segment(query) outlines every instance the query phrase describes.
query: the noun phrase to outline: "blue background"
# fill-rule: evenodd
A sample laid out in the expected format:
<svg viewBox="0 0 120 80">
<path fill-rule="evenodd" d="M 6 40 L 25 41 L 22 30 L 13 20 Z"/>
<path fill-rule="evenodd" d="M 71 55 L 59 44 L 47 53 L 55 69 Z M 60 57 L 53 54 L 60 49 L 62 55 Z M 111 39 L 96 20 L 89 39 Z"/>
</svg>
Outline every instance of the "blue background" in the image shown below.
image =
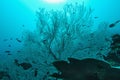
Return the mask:
<svg viewBox="0 0 120 80">
<path fill-rule="evenodd" d="M 31 30 L 33 31 L 36 25 L 36 19 L 37 21 L 36 12 L 39 9 L 37 8 L 43 7 L 47 8 L 47 9 L 56 7 L 57 8 L 59 9 L 60 7 L 64 5 L 65 4 L 50 4 L 42 2 L 42 0 L 1 0 L 0 3 L 0 52 L 1 54 L 4 53 L 5 50 L 10 50 L 14 52 L 14 51 L 19 50 L 19 49 L 22 45 L 22 43 L 20 43 L 15 39 L 17 38 L 21 39 L 24 31 L 27 30 Z M 120 0 L 86 0 L 85 2 L 86 6 L 90 7 L 94 10 L 93 15 L 93 17 L 99 17 L 93 21 L 95 22 L 94 25 L 97 26 L 100 22 L 104 21 L 110 23 L 112 23 L 118 20 L 120 20 Z M 120 30 L 120 23 L 118 24 L 117 24 L 115 28 L 112 28 L 111 32 L 113 33 L 118 32 L 119 34 Z M 80 2 L 80 0 L 68 0 L 68 2 L 72 2 L 72 3 L 77 1 Z M 11 45 L 11 47 L 8 47 L 8 45 Z M 13 38 L 12 39 L 12 40 L 9 39 Z M 3 41 L 6 40 L 8 41 Z"/>
</svg>

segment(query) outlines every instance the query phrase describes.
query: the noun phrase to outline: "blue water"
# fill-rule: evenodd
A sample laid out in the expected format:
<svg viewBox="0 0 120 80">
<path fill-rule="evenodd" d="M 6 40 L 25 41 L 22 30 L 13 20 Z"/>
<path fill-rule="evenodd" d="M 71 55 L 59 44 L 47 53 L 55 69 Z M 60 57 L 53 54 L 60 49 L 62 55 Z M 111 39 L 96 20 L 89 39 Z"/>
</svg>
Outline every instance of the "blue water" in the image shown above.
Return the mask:
<svg viewBox="0 0 120 80">
<path fill-rule="evenodd" d="M 39 39 L 42 39 L 42 36 L 38 35 L 37 33 L 36 26 L 38 19 L 36 12 L 39 11 L 39 8 L 46 8 L 46 10 L 54 9 L 57 10 L 62 9 L 65 4 L 66 3 L 62 3 L 52 4 L 44 2 L 41 0 L 1 0 L 0 3 L 0 71 L 3 70 L 10 72 L 13 71 L 10 75 L 12 78 L 12 80 L 25 80 L 26 77 L 27 79 L 26 80 L 42 80 L 43 74 L 45 74 L 45 70 L 41 71 L 40 73 L 39 69 L 41 66 L 40 63 L 44 63 L 45 60 L 44 59 L 48 58 L 48 62 L 48 63 L 52 61 L 53 59 L 54 58 L 50 58 L 49 59 L 47 54 L 43 52 L 44 54 L 42 58 L 38 56 L 41 56 L 40 52 L 41 49 L 39 45 L 30 45 L 34 43 L 35 42 L 26 42 L 26 38 L 27 34 L 30 34 L 30 36 L 35 36 L 31 38 L 35 38 L 39 44 Z M 98 25 L 102 22 L 106 22 L 107 24 L 108 25 L 117 21 L 120 20 L 120 1 L 118 0 L 86 0 L 85 2 L 85 6 L 87 7 L 91 7 L 92 11 L 93 9 L 92 18 L 94 23 L 93 23 L 92 27 L 91 32 L 98 31 L 99 33 L 99 29 Z M 22 71 L 22 68 L 16 65 L 14 61 L 15 61 L 16 58 L 18 61 L 18 63 L 27 62 L 33 64 L 31 69 L 27 71 Z M 115 33 L 120 34 L 120 23 L 116 23 L 115 27 L 107 29 L 108 30 L 110 35 L 117 34 Z M 68 52 L 67 51 L 63 51 L 63 53 L 70 53 L 72 51 L 71 47 L 72 48 L 75 46 L 81 47 L 82 46 L 74 45 L 72 47 L 68 45 Z M 35 77 L 36 78 L 33 77 L 32 76 L 34 75 L 34 69 L 36 69 L 38 68 L 39 70 L 38 71 L 39 76 Z M 76 2 L 81 3 L 81 1 L 79 0 L 67 0 L 67 3 L 74 3 Z M 57 43 L 53 43 L 56 44 L 50 47 L 53 48 L 53 52 L 56 52 L 57 49 L 54 48 L 57 46 L 58 48 Z M 98 44 L 101 44 L 100 38 L 103 35 L 102 32 L 100 36 L 95 38 L 98 38 Z M 81 59 L 84 57 L 84 54 L 86 55 L 83 50 L 83 54 L 83 55 L 80 54 L 78 55 L 80 60 Z M 84 46 L 88 45 L 85 41 L 85 45 L 83 45 L 84 41 L 85 38 L 90 38 L 85 36 L 82 43 L 79 43 Z M 66 57 L 70 54 L 66 54 L 60 59 L 66 60 Z M 99 58 L 94 55 L 94 54 L 89 56 L 90 57 Z M 76 55 L 73 57 L 78 58 Z M 47 67 L 46 69 L 50 70 L 48 69 L 51 69 Z M 19 76 L 17 76 L 17 70 Z M 29 78 L 29 75 L 30 75 L 32 78 Z M 33 32 L 33 34 L 31 33 L 28 32 Z M 43 66 L 42 66 L 43 69 L 45 67 Z M 44 79 L 47 80 L 48 80 L 48 78 Z M 104 31 L 103 33 L 106 31 L 104 29 Z M 6 80 L 8 79 L 4 79 L 2 80 Z M 71 50 L 70 52 L 69 47 Z M 58 54 L 54 54 L 57 55 L 58 57 Z M 60 38 L 59 36 L 58 40 Z M 76 41 L 75 44 L 77 44 Z M 27 47 L 24 46 L 28 45 L 27 46 Z M 81 54 L 82 52 L 82 51 L 80 52 Z M 25 73 L 25 75 L 22 74 Z M 46 78 L 48 76 L 47 74 Z M 85 50 L 88 51 L 90 50 Z M 105 52 L 107 51 L 102 51 Z M 33 63 L 35 62 L 36 64 Z"/>
</svg>

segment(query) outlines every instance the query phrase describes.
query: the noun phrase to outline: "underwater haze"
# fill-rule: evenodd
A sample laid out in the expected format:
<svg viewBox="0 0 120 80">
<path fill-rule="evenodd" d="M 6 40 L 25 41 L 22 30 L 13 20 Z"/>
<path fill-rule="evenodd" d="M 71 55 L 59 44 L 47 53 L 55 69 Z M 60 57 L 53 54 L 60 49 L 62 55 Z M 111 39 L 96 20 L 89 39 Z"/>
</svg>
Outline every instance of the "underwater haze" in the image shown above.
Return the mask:
<svg viewBox="0 0 120 80">
<path fill-rule="evenodd" d="M 103 61 L 108 63 L 119 70 L 120 62 L 120 0 L 1 0 L 0 3 L 0 80 L 60 80 L 58 79 L 67 80 L 78 80 L 83 78 L 77 78 L 69 77 L 68 73 L 66 78 L 66 75 L 63 71 L 63 74 L 53 74 L 56 73 L 62 73 L 60 72 L 65 66 L 66 62 L 62 65 L 54 62 L 57 61 L 69 61 L 69 58 L 74 58 L 79 60 L 84 59 L 90 58 Z M 62 69 L 56 68 L 59 64 L 62 66 Z M 98 79 L 99 80 L 104 80 L 109 78 L 107 77 Z M 117 80 L 120 78 L 114 76 L 113 80 Z M 88 79 L 82 79 L 85 80 L 90 80 Z M 70 68 L 74 70 L 71 66 Z M 96 80 L 96 78 L 92 80 Z"/>
</svg>

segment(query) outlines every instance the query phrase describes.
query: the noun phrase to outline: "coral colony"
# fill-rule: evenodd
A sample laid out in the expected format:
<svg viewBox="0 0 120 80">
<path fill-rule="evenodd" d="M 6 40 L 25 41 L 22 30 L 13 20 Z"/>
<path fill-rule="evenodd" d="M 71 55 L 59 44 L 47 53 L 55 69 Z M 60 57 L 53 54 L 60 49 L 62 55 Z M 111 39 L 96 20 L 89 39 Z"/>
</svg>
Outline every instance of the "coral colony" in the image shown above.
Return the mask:
<svg viewBox="0 0 120 80">
<path fill-rule="evenodd" d="M 14 59 L 10 59 L 12 60 L 7 62 L 1 61 L 0 64 L 0 79 L 3 80 L 60 80 L 58 79 L 67 80 L 120 80 L 120 69 L 115 67 L 120 65 L 120 35 L 118 34 L 111 35 L 109 31 L 109 28 L 115 27 L 118 23 L 119 25 L 120 20 L 118 20 L 114 23 L 110 24 L 103 22 L 100 23 L 95 31 L 92 31 L 94 24 L 94 20 L 92 16 L 92 14 L 93 10 L 91 8 L 87 8 L 84 4 L 74 3 L 76 4 L 66 4 L 63 8 L 62 10 L 51 10 L 47 11 L 46 9 L 40 8 L 37 14 L 38 19 L 35 31 L 32 32 L 28 31 L 24 34 L 23 40 L 21 39 L 16 38 L 16 41 L 20 43 L 24 43 L 22 50 L 18 50 L 17 55 Z M 5 53 L 12 54 L 11 50 L 6 50 Z M 3 40 L 7 42 L 8 39 Z M 10 47 L 12 46 L 9 43 Z M 13 55 L 9 55 L 7 56 L 11 56 Z M 97 18 L 99 17 L 94 17 Z"/>
</svg>

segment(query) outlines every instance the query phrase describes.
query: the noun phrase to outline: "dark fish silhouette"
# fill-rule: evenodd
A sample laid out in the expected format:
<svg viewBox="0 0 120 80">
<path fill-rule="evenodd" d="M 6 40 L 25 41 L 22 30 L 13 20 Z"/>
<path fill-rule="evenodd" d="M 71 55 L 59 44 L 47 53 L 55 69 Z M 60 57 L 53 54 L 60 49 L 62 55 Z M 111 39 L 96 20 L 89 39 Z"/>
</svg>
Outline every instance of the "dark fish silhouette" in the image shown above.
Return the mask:
<svg viewBox="0 0 120 80">
<path fill-rule="evenodd" d="M 25 70 L 27 70 L 32 67 L 32 64 L 25 62 L 19 63 L 19 62 L 16 58 L 14 61 L 15 65 L 20 66 Z"/>
<path fill-rule="evenodd" d="M 19 64 L 24 70 L 27 70 L 33 66 L 29 63 L 24 62 Z"/>
<path fill-rule="evenodd" d="M 13 55 L 9 53 L 8 53 L 8 55 Z"/>
<path fill-rule="evenodd" d="M 10 43 L 8 46 L 9 47 L 11 47 Z"/>
<path fill-rule="evenodd" d="M 94 18 L 96 19 L 100 17 L 95 16 Z"/>
<path fill-rule="evenodd" d="M 12 51 L 6 50 L 5 53 L 10 53 Z"/>
<path fill-rule="evenodd" d="M 38 73 L 38 69 L 36 68 L 34 71 L 34 76 L 37 77 Z"/>
<path fill-rule="evenodd" d="M 22 25 L 22 27 L 25 27 L 25 25 Z"/>
<path fill-rule="evenodd" d="M 109 25 L 110 28 L 115 27 L 118 22 L 119 24 L 120 20 L 117 20 L 117 21 Z"/>
<path fill-rule="evenodd" d="M 8 41 L 8 39 L 4 39 L 3 41 Z"/>
<path fill-rule="evenodd" d="M 16 38 L 16 39 L 20 44 L 22 41 L 20 39 Z"/>
<path fill-rule="evenodd" d="M 119 77 L 120 72 L 120 69 L 113 68 L 106 62 L 95 59 L 88 58 L 86 59 L 80 60 L 72 58 L 68 58 L 69 62 L 69 63 L 66 61 L 57 61 L 53 62 L 53 64 L 60 73 L 53 73 L 51 76 L 53 77 L 60 78 L 64 80 L 120 80 L 120 75 Z"/>
<path fill-rule="evenodd" d="M 16 52 L 20 53 L 22 51 L 19 50 Z"/>
</svg>

